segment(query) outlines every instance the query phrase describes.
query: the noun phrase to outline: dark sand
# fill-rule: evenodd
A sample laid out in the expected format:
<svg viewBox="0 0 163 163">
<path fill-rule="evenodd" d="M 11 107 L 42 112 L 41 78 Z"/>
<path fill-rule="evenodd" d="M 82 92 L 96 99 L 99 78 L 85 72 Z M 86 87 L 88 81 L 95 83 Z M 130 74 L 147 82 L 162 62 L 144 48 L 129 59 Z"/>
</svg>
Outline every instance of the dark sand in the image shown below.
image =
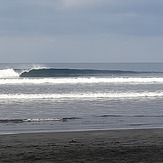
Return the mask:
<svg viewBox="0 0 163 163">
<path fill-rule="evenodd" d="M 48 162 L 63 163 L 90 163 L 88 162 L 95 163 L 105 162 L 108 163 L 123 163 L 121 162 L 129 163 L 140 162 L 153 163 L 157 162 L 163 163 L 163 129 L 143 129 L 139 130 L 127 130 L 105 131 L 64 132 L 62 133 L 40 133 L 26 134 L 4 135 L 0 135 L 0 163 L 7 162 L 13 162 L 17 163 L 22 162 L 28 163 L 33 162 L 37 163 L 41 162 L 44 163 Z"/>
</svg>

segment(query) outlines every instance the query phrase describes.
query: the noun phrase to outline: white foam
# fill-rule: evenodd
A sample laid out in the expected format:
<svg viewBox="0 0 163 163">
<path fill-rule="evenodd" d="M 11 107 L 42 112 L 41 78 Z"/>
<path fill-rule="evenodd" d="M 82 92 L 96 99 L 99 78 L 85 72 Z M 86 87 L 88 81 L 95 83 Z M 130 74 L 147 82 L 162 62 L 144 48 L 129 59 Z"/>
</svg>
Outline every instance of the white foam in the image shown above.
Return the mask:
<svg viewBox="0 0 163 163">
<path fill-rule="evenodd" d="M 31 68 L 24 70 L 19 74 L 21 74 L 25 72 L 29 72 L 29 71 L 33 70 L 46 69 L 47 67 L 42 66 L 34 64 L 34 65 L 31 66 Z"/>
<path fill-rule="evenodd" d="M 163 83 L 163 78 L 152 77 L 150 78 L 139 78 L 141 77 L 135 78 L 137 77 L 133 78 L 120 77 L 114 78 L 116 77 L 110 78 L 94 78 L 96 77 L 86 78 L 87 77 L 83 78 L 79 77 L 80 78 L 24 78 L 0 79 L 0 84 L 38 84 L 36 85 L 43 84 L 86 84 L 84 83 L 93 84 L 100 83 L 123 84 L 148 84 Z M 18 74 L 13 72 L 13 74 L 12 76 L 15 75 L 15 77 L 18 77 Z M 7 76 L 8 78 L 9 76 L 9 75 Z M 10 75 L 11 76 L 11 72 Z"/>
<path fill-rule="evenodd" d="M 135 92 L 137 93 L 131 92 L 128 92 L 124 93 L 85 93 L 67 94 L 0 94 L 0 99 L 64 99 L 81 99 L 79 100 L 86 99 L 90 99 L 103 98 L 107 99 L 112 98 L 138 98 L 143 97 L 141 98 L 156 97 L 163 97 L 163 92 L 140 92 L 142 93 Z"/>
<path fill-rule="evenodd" d="M 37 69 L 42 69 L 47 67 L 42 67 L 38 65 L 33 65 L 32 68 L 24 70 L 23 70 L 19 73 L 15 71 L 15 70 L 11 68 L 3 69 L 0 70 L 0 79 L 14 78 L 18 78 L 20 75 L 21 74 L 24 72 L 29 72 L 30 70 Z M 1 85 L 1 80 L 0 83 Z"/>
<path fill-rule="evenodd" d="M 12 78 L 19 77 L 19 74 L 12 69 L 3 69 L 1 70 L 0 71 L 0 78 Z"/>
<path fill-rule="evenodd" d="M 9 78 L 20 77 L 21 74 L 25 72 L 27 72 L 27 73 L 32 70 L 46 69 L 48 67 L 45 67 L 38 65 L 35 64 L 30 67 L 32 68 L 28 68 L 20 70 L 19 69 L 19 73 L 17 72 L 13 69 L 12 68 L 0 70 L 1 71 L 8 72 L 6 75 L 6 76 L 2 74 L 2 77 L 1 77 L 1 73 L 0 75 L 0 79 L 1 78 Z"/>
</svg>

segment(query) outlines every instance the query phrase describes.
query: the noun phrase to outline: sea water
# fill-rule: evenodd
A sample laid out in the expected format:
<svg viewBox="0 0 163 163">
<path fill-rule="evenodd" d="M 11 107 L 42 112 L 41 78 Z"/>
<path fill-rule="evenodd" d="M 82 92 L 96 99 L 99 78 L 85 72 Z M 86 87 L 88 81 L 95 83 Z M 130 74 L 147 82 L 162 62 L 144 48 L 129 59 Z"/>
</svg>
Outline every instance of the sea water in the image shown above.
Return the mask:
<svg viewBox="0 0 163 163">
<path fill-rule="evenodd" d="M 163 103 L 163 63 L 94 63 L 90 64 L 74 63 L 50 64 L 0 64 L 0 129 L 1 133 L 18 133 L 29 132 L 52 131 L 65 131 L 88 130 L 122 129 L 133 128 L 163 128 L 163 113 L 162 109 Z"/>
</svg>

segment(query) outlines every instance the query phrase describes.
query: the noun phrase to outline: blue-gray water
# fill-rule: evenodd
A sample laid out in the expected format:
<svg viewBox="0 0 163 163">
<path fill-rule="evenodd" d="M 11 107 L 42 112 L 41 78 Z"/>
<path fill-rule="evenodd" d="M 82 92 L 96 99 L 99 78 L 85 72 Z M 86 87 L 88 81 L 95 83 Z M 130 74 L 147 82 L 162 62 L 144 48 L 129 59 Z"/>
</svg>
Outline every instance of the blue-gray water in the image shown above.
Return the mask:
<svg viewBox="0 0 163 163">
<path fill-rule="evenodd" d="M 87 64 L 61 64 L 0 64 L 0 129 L 1 133 L 49 131 L 62 131 L 81 130 L 104 129 L 138 128 L 163 127 L 163 113 L 162 109 L 163 103 L 163 63 L 119 63 Z"/>
</svg>

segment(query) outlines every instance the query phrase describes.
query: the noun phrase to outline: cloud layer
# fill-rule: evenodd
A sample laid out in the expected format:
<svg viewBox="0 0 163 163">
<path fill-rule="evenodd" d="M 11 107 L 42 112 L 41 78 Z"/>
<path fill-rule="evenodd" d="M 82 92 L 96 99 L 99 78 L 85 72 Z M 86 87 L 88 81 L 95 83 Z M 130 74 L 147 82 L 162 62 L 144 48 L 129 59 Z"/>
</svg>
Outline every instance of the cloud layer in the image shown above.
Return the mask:
<svg viewBox="0 0 163 163">
<path fill-rule="evenodd" d="M 85 61 L 94 62 L 99 61 L 104 62 L 147 61 L 160 61 L 163 57 L 159 54 L 163 51 L 161 44 L 163 33 L 163 22 L 162 18 L 163 12 L 162 8 L 163 4 L 163 0 L 122 0 L 124 1 L 116 0 L 38 0 L 13 0 L 15 1 L 6 0 L 0 2 L 0 42 L 4 45 L 0 49 L 0 59 L 3 61 L 8 62 L 8 58 L 4 56 L 13 53 L 14 57 L 22 62 L 23 54 L 28 62 L 32 62 L 30 55 L 36 55 L 34 62 L 44 62 L 49 60 L 44 58 L 44 53 L 48 53 L 49 57 L 53 58 L 55 62 L 72 62 Z M 96 58 L 92 56 L 96 54 Z M 86 54 L 84 57 L 83 53 Z"/>
</svg>

